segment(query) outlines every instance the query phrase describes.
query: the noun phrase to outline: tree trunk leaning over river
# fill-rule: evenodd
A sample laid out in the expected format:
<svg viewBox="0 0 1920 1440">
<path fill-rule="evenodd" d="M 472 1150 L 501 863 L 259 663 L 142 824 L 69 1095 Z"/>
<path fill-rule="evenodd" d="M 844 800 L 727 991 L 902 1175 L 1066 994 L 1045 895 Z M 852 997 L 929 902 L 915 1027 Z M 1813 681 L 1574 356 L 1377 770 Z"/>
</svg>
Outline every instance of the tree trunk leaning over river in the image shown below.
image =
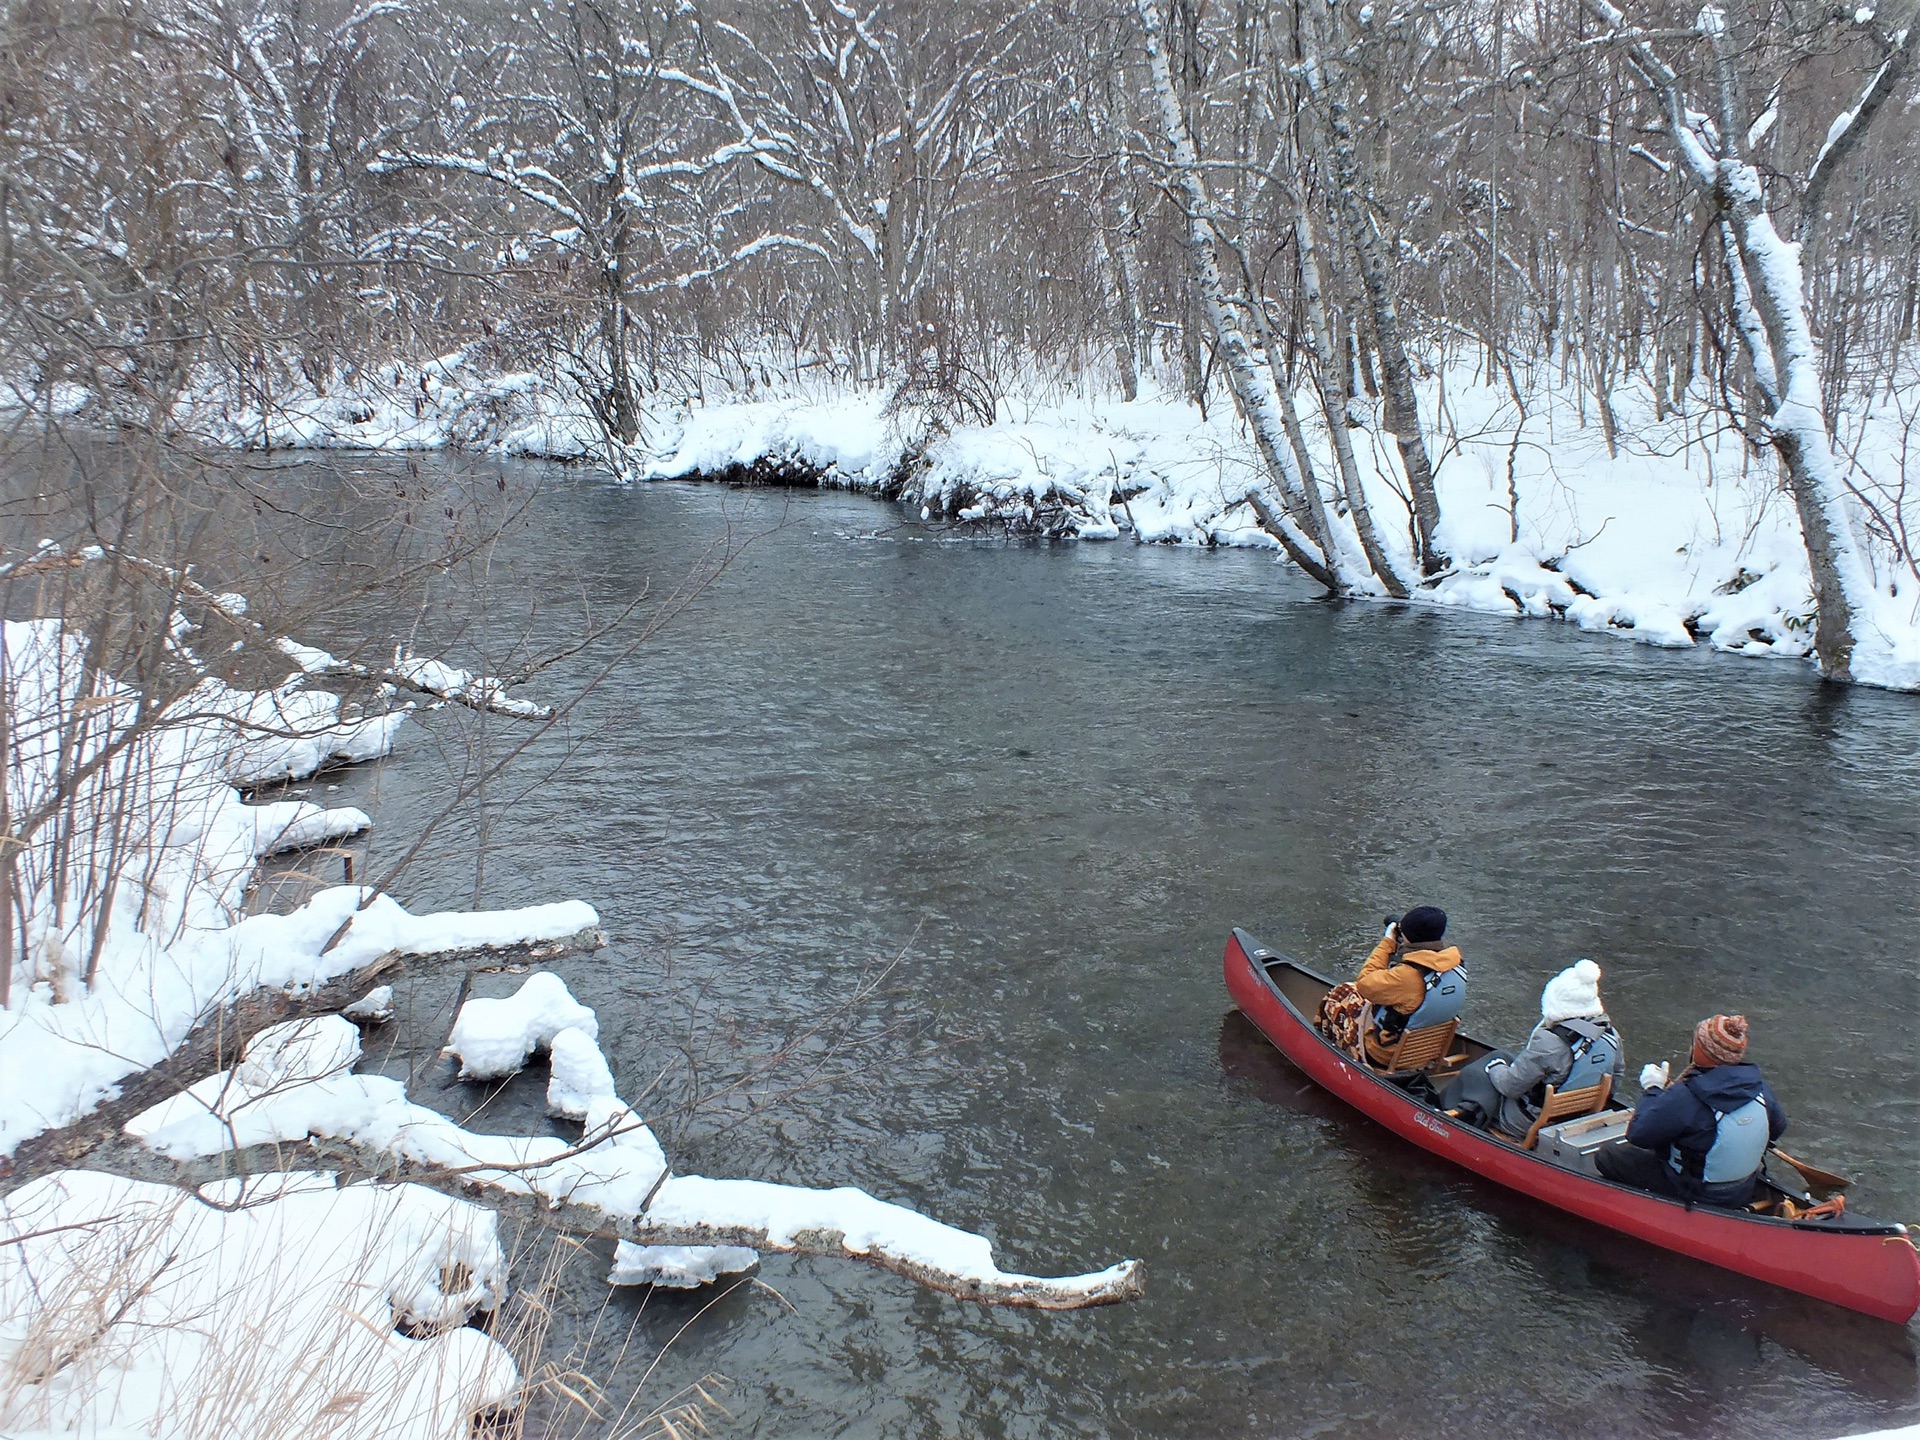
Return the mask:
<svg viewBox="0 0 1920 1440">
<path fill-rule="evenodd" d="M 1307 314 L 1324 410 L 1343 488 L 1359 538 L 1371 564 L 1396 599 L 1407 594 L 1374 529 L 1353 447 L 1344 361 L 1333 340 L 1318 263 L 1318 250 L 1310 215 L 1302 197 L 1293 193 L 1295 233 L 1301 285 L 1301 302 Z"/>
<path fill-rule="evenodd" d="M 1301 67 L 1309 94 L 1324 123 L 1332 162 L 1326 177 L 1359 267 L 1369 305 L 1387 409 L 1411 495 L 1419 568 L 1430 577 L 1450 564 L 1437 539 L 1441 513 L 1408 353 L 1402 333 L 1385 244 L 1372 219 L 1372 195 L 1365 179 L 1352 130 L 1343 77 L 1328 71 L 1320 0 L 1304 0 L 1297 10 L 1299 40 L 1305 51 Z M 1342 415 L 1331 423 L 1345 424 Z"/>
<path fill-rule="evenodd" d="M 1252 434 L 1271 483 L 1279 493 L 1283 514 L 1275 514 L 1254 491 L 1254 503 L 1263 523 L 1297 564 L 1335 595 L 1349 588 L 1341 574 L 1337 550 L 1325 524 L 1317 524 L 1307 486 L 1289 449 L 1277 391 L 1282 382 L 1269 357 L 1258 356 L 1230 307 L 1221 272 L 1214 206 L 1177 95 L 1162 38 L 1156 0 L 1136 0 L 1146 45 L 1154 100 L 1178 202 L 1185 213 L 1186 239 L 1194 285 L 1237 405 Z"/>
<path fill-rule="evenodd" d="M 1849 488 L 1834 452 L 1822 397 L 1820 349 L 1809 322 L 1800 247 L 1781 239 L 1768 212 L 1761 174 L 1740 152 L 1747 124 L 1740 107 L 1736 52 L 1725 12 L 1710 4 L 1701 10 L 1695 26 L 1714 50 L 1718 121 L 1689 107 L 1678 75 L 1644 38 L 1627 38 L 1627 57 L 1661 109 L 1663 128 L 1688 180 L 1719 217 L 1735 327 L 1741 336 L 1760 396 L 1771 412 L 1764 417 L 1767 440 L 1779 456 L 1802 530 L 1816 606 L 1814 649 L 1823 677 L 1841 681 L 1855 679 L 1864 639 L 1875 661 L 1886 644 L 1870 620 L 1877 595 L 1850 512 Z M 1854 110 L 1843 114 L 1829 130 L 1823 156 L 1879 108 L 1869 104 L 1886 70 L 1900 57 L 1896 50 Z M 1608 0 L 1585 0 L 1586 8 L 1609 31 L 1622 32 L 1626 17 Z M 1910 29 L 1896 42 L 1904 50 Z"/>
</svg>

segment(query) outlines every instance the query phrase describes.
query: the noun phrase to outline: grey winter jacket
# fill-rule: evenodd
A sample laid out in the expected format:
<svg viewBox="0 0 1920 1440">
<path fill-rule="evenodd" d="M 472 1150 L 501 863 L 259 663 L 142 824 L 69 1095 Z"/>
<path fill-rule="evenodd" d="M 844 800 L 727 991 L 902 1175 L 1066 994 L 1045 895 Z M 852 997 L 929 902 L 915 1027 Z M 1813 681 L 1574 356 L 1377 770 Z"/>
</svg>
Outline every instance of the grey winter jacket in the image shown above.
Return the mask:
<svg viewBox="0 0 1920 1440">
<path fill-rule="evenodd" d="M 1487 1068 L 1488 1079 L 1504 1098 L 1497 1122 L 1500 1130 L 1524 1136 L 1538 1114 L 1545 1084 L 1559 1085 L 1570 1074 L 1573 1062 L 1572 1047 L 1562 1035 L 1544 1020 L 1533 1030 L 1524 1049 L 1510 1063 L 1493 1062 Z M 1615 1031 L 1616 1057 L 1613 1079 L 1616 1090 L 1625 1083 L 1626 1068 L 1624 1045 Z M 1604 1015 L 1586 1018 L 1612 1032 L 1611 1021 Z"/>
</svg>

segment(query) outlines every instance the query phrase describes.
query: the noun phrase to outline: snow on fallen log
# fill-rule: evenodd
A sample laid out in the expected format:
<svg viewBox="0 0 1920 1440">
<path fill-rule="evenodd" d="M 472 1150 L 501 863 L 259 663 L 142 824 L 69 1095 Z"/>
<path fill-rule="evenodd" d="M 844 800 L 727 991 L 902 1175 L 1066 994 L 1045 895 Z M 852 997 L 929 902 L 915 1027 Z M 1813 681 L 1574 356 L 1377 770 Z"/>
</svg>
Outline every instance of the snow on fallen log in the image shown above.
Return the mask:
<svg viewBox="0 0 1920 1440">
<path fill-rule="evenodd" d="M 670 1288 L 691 1289 L 710 1284 L 724 1275 L 743 1273 L 759 1265 L 759 1252 L 743 1247 L 648 1246 L 622 1241 L 618 1243 L 606 1284 L 617 1287 L 655 1285 Z"/>
<path fill-rule="evenodd" d="M 354 807 L 326 808 L 309 801 L 282 801 L 252 806 L 255 829 L 254 855 L 263 857 L 312 848 L 363 833 L 371 828 L 371 819 L 364 811 Z"/>
<path fill-rule="evenodd" d="M 573 941 L 587 948 L 604 944 L 596 909 L 583 901 L 552 902 L 509 910 L 438 912 L 414 916 L 387 895 L 338 886 L 321 894 L 353 893 L 372 898 L 359 908 L 345 939 L 363 959 L 376 954 L 419 956 L 444 955 Z"/>
<path fill-rule="evenodd" d="M 304 779 L 333 767 L 379 759 L 391 753 L 398 731 L 412 712 L 406 705 L 372 716 L 348 716 L 339 695 L 289 686 L 266 692 L 236 692 L 210 681 L 189 695 L 179 708 L 227 718 L 225 780 L 243 788 Z"/>
<path fill-rule="evenodd" d="M 335 1186 L 332 1176 L 288 1174 L 211 1186 L 205 1205 L 173 1188 L 81 1170 L 34 1181 L 0 1203 L 0 1368 L 10 1383 L 0 1395 L 0 1430 L 19 1435 L 21 1422 L 55 1434 L 323 1434 L 341 1440 L 467 1440 L 475 1413 L 512 1401 L 521 1378 L 506 1348 L 464 1322 L 500 1303 L 508 1267 L 492 1212 L 421 1187 Z"/>
<path fill-rule="evenodd" d="M 545 719 L 553 713 L 550 707 L 517 699 L 509 694 L 511 682 L 493 676 L 479 675 L 430 657 L 413 656 L 401 651 L 396 654 L 389 678 L 449 701 L 520 718 Z"/>
<path fill-rule="evenodd" d="M 995 1262 L 991 1241 L 853 1188 L 816 1189 L 758 1181 L 672 1176 L 653 1132 L 606 1085 L 581 1096 L 586 1131 L 577 1145 L 556 1138 L 481 1135 L 407 1099 L 397 1080 L 347 1073 L 360 1051 L 356 1031 L 342 1018 L 331 1028 L 301 1023 L 262 1033 L 236 1071 L 214 1077 L 137 1119 L 127 1129 L 157 1154 L 188 1162 L 251 1149 L 273 1154 L 304 1141 L 335 1141 L 368 1174 L 397 1173 L 399 1178 L 438 1179 L 531 1200 L 563 1229 L 629 1241 L 627 1274 L 673 1268 L 681 1278 L 661 1283 L 692 1284 L 695 1273 L 735 1273 L 751 1262 L 712 1251 L 766 1249 L 861 1259 L 957 1296 L 994 1304 L 1065 1310 L 1118 1302 L 1138 1296 L 1144 1280 L 1140 1263 L 1132 1260 L 1089 1274 L 1052 1278 L 1003 1271 Z M 563 1027 L 565 1049 L 599 1049 L 584 1028 Z M 636 1250 L 666 1245 L 694 1251 L 669 1260 L 641 1257 Z M 343 1155 L 322 1143 L 320 1155 Z"/>
<path fill-rule="evenodd" d="M 342 1015 L 309 1017 L 269 1028 L 254 1037 L 246 1044 L 241 1063 L 234 1072 L 236 1079 L 253 1090 L 263 1092 L 280 1085 L 317 1079 L 349 1070 L 363 1054 L 358 1029 Z"/>
<path fill-rule="evenodd" d="M 387 983 L 372 988 L 363 996 L 346 1007 L 341 1013 L 343 1017 L 360 1026 L 367 1027 L 387 1024 L 394 1018 L 394 988 Z"/>
<path fill-rule="evenodd" d="M 39 992 L 28 993 L 0 1014 L 0 1157 L 10 1156 L 28 1138 L 79 1121 L 129 1078 L 161 1062 L 201 1024 L 240 998 L 264 989 L 301 991 L 349 974 L 385 956 L 448 955 L 518 946 L 600 941 L 597 912 L 582 902 L 563 902 L 507 911 L 412 915 L 390 898 L 356 886 L 326 888 L 289 915 L 252 915 L 233 924 L 196 932 L 166 948 L 139 934 L 116 946 L 92 988 L 62 1004 Z"/>
<path fill-rule="evenodd" d="M 1131 1259 L 1091 1274 L 1048 1278 L 1005 1272 L 995 1263 L 991 1241 L 848 1186 L 822 1190 L 750 1180 L 717 1180 L 694 1176 L 672 1176 L 663 1183 L 644 1217 L 648 1224 L 719 1244 L 751 1244 L 761 1249 L 835 1253 L 865 1259 L 946 1292 L 991 1303 L 1051 1309 L 1081 1308 L 1131 1299 L 1139 1295 L 1144 1277 L 1141 1263 Z"/>
<path fill-rule="evenodd" d="M 560 976 L 541 971 L 529 977 L 512 997 L 468 999 L 462 1006 L 442 1055 L 462 1061 L 461 1079 L 499 1080 L 517 1073 L 534 1053 L 548 1048 L 558 1033 L 572 1028 L 591 1043 L 598 1037 L 597 1017 L 591 1008 L 576 1002 Z M 610 1075 L 606 1091 L 612 1092 Z"/>
<path fill-rule="evenodd" d="M 587 1030 L 570 1025 L 554 1033 L 548 1046 L 550 1073 L 547 1095 L 548 1114 L 583 1122 L 587 1119 L 596 1104 L 617 1100 L 612 1072 L 592 1033 Z"/>
<path fill-rule="evenodd" d="M 204 1078 L 190 1089 L 133 1119 L 126 1131 L 159 1155 L 191 1160 L 255 1146 L 294 1144 L 312 1137 L 342 1141 L 366 1151 L 460 1176 L 466 1183 L 637 1215 L 666 1174 L 665 1156 L 649 1128 L 609 1091 L 585 1103 L 586 1134 L 579 1145 L 554 1137 L 498 1136 L 468 1131 L 446 1116 L 407 1100 L 403 1084 L 390 1078 L 349 1073 L 361 1052 L 357 1028 L 341 1016 L 328 1016 L 274 1027 L 253 1038 L 238 1068 Z"/>
</svg>

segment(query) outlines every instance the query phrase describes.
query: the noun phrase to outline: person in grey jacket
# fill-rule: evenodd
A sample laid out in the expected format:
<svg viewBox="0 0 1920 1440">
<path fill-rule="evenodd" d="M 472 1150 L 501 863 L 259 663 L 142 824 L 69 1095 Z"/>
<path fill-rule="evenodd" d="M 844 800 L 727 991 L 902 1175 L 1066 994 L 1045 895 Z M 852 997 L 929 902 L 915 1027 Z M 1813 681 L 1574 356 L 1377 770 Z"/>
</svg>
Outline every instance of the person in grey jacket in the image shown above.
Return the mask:
<svg viewBox="0 0 1920 1440">
<path fill-rule="evenodd" d="M 1487 1128 L 1495 1127 L 1512 1136 L 1524 1136 L 1539 1113 L 1546 1085 L 1560 1085 L 1572 1072 L 1576 1050 L 1604 1043 L 1612 1051 L 1614 1085 L 1623 1085 L 1626 1071 L 1623 1045 L 1606 1014 L 1597 988 L 1602 972 L 1594 962 L 1583 958 L 1551 979 L 1541 993 L 1541 1019 L 1518 1054 L 1499 1050 L 1467 1067 L 1440 1100 L 1442 1107 Z"/>
</svg>

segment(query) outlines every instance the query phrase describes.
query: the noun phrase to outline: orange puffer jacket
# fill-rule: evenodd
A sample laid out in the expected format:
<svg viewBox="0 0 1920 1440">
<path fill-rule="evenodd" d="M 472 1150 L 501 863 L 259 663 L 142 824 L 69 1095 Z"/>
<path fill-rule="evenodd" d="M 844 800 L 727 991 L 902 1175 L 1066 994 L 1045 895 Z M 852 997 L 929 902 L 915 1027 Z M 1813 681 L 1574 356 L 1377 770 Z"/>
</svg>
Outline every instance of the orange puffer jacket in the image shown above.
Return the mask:
<svg viewBox="0 0 1920 1440">
<path fill-rule="evenodd" d="M 1427 998 L 1425 972 L 1445 973 L 1462 965 L 1463 959 L 1458 947 L 1450 946 L 1436 950 L 1423 947 L 1405 949 L 1395 955 L 1400 943 L 1395 936 L 1384 936 L 1365 962 L 1353 983 L 1359 994 L 1370 1003 L 1385 1006 L 1404 1016 L 1413 1014 Z"/>
</svg>

